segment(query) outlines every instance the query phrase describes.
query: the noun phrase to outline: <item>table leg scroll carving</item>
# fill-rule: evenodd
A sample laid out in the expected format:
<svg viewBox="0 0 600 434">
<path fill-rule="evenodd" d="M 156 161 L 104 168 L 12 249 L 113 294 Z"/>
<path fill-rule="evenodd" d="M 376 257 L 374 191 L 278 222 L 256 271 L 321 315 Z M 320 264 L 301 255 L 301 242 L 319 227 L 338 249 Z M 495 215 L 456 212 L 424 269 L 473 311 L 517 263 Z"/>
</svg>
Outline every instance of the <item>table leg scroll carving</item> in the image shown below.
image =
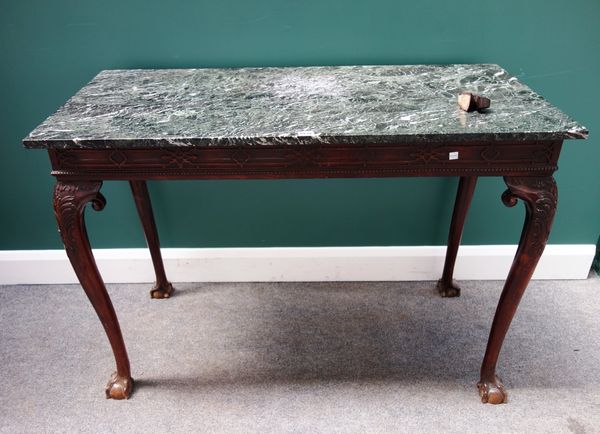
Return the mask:
<svg viewBox="0 0 600 434">
<path fill-rule="evenodd" d="M 476 185 L 477 177 L 461 177 L 459 183 L 448 239 L 448 243 L 443 273 L 441 278 L 437 283 L 437 289 L 442 297 L 456 297 L 460 295 L 460 288 L 457 283 L 453 279 L 454 268 L 466 217 Z"/>
<path fill-rule="evenodd" d="M 68 257 L 83 288 L 98 316 L 104 328 L 112 348 L 116 363 L 117 370 L 112 376 L 106 388 L 106 398 L 125 399 L 129 397 L 133 389 L 133 381 L 131 377 L 128 357 L 117 317 L 94 259 L 90 246 L 85 225 L 84 215 L 85 207 L 90 202 L 95 210 L 102 210 L 106 202 L 99 190 L 103 182 L 97 181 L 68 182 L 58 181 L 54 190 L 54 209 L 59 229 Z"/>
<path fill-rule="evenodd" d="M 136 206 L 143 228 L 145 236 L 150 252 L 156 276 L 156 283 L 150 292 L 151 298 L 160 299 L 169 298 L 172 294 L 174 289 L 171 283 L 167 279 L 160 250 L 158 234 L 154 218 L 148 189 L 145 181 L 137 181 L 131 180 L 130 185 Z"/>
<path fill-rule="evenodd" d="M 501 197 L 504 204 L 512 208 L 520 198 L 524 202 L 526 211 L 525 221 L 518 248 L 502 292 L 491 328 L 489 339 L 481 369 L 481 377 L 478 387 L 482 402 L 496 404 L 507 402 L 507 395 L 503 385 L 496 375 L 496 364 L 504 339 L 519 303 L 545 247 L 549 235 L 557 204 L 557 186 L 552 176 L 545 177 L 504 177 L 508 188 Z"/>
</svg>

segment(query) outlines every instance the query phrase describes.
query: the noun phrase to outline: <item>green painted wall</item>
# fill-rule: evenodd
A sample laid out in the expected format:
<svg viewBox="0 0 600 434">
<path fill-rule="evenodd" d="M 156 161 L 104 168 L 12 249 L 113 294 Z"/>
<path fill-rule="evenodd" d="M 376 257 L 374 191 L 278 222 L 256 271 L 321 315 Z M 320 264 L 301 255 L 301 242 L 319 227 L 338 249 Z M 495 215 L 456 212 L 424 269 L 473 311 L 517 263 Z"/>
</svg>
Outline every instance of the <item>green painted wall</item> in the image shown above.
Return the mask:
<svg viewBox="0 0 600 434">
<path fill-rule="evenodd" d="M 595 243 L 600 232 L 600 145 L 597 133 L 600 129 L 600 2 L 596 0 L 510 0 L 498 1 L 298 0 L 177 0 L 169 1 L 143 0 L 65 1 L 3 1 L 0 10 L 0 198 L 0 249 L 39 249 L 60 247 L 51 206 L 52 178 L 48 175 L 50 168 L 45 151 L 24 150 L 19 141 L 101 69 L 120 68 L 442 63 L 497 62 L 591 130 L 590 140 L 566 142 L 558 174 L 560 201 L 551 243 Z M 428 245 L 444 243 L 456 184 L 456 179 L 429 179 L 179 182 L 150 184 L 163 246 L 304 246 L 327 245 Z M 463 239 L 466 244 L 517 243 L 524 209 L 505 209 L 498 198 L 505 187 L 500 179 L 481 179 Z M 125 183 L 108 182 L 103 189 L 109 204 L 102 213 L 88 212 L 88 224 L 93 244 L 98 247 L 131 247 L 145 244 Z"/>
</svg>

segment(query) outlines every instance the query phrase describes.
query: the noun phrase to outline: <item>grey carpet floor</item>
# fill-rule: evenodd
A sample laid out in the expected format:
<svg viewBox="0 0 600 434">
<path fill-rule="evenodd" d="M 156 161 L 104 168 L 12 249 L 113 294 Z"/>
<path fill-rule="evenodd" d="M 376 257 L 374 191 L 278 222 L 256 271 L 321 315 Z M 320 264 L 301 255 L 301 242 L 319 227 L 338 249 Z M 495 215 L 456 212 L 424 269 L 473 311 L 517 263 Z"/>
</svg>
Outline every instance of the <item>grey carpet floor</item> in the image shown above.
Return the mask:
<svg viewBox="0 0 600 434">
<path fill-rule="evenodd" d="M 584 281 L 533 281 L 521 304 L 500 356 L 499 373 L 509 391 L 509 405 L 494 406 L 481 404 L 475 387 L 491 321 L 501 288 L 501 282 L 463 282 L 463 296 L 446 300 L 435 295 L 432 282 L 324 283 L 206 283 L 178 284 L 176 296 L 168 300 L 149 300 L 148 285 L 109 285 L 127 344 L 137 389 L 129 401 L 104 400 L 102 388 L 114 366 L 108 343 L 88 301 L 79 286 L 0 286 L 0 356 L 2 377 L 0 399 L 0 433 L 59 432 L 107 432 L 126 433 L 179 432 L 342 433 L 445 432 L 592 433 L 600 430 L 600 278 L 593 277 Z"/>
</svg>

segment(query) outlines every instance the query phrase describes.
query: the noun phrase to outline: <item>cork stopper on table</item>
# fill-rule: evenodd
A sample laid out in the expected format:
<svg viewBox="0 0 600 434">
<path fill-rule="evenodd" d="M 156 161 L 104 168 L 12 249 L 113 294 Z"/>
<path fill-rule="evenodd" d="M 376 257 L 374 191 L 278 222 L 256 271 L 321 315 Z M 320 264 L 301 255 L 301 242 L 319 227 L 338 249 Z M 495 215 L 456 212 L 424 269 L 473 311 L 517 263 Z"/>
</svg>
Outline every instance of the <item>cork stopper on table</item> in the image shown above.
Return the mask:
<svg viewBox="0 0 600 434">
<path fill-rule="evenodd" d="M 469 92 L 461 92 L 458 96 L 458 104 L 461 109 L 467 112 L 478 111 L 480 112 L 490 107 L 491 102 L 489 98 Z"/>
</svg>

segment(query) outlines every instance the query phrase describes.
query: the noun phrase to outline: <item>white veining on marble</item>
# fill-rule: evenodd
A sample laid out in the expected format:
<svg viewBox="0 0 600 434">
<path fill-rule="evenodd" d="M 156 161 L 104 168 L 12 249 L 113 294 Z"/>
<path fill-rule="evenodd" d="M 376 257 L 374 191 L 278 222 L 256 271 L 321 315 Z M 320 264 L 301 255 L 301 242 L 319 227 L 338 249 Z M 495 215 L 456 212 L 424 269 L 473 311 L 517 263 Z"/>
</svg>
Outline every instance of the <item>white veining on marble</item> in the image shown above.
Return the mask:
<svg viewBox="0 0 600 434">
<path fill-rule="evenodd" d="M 414 66 L 364 66 L 273 68 L 146 70 L 110 70 L 102 72 L 24 139 L 25 145 L 31 148 L 189 146 L 243 144 L 256 145 L 328 143 L 390 143 L 394 142 L 484 139 L 536 140 L 586 138 L 586 130 L 497 65 L 418 65 Z M 489 97 L 493 103 L 486 113 L 464 113 L 457 107 L 456 97 L 460 91 L 472 91 Z"/>
</svg>

